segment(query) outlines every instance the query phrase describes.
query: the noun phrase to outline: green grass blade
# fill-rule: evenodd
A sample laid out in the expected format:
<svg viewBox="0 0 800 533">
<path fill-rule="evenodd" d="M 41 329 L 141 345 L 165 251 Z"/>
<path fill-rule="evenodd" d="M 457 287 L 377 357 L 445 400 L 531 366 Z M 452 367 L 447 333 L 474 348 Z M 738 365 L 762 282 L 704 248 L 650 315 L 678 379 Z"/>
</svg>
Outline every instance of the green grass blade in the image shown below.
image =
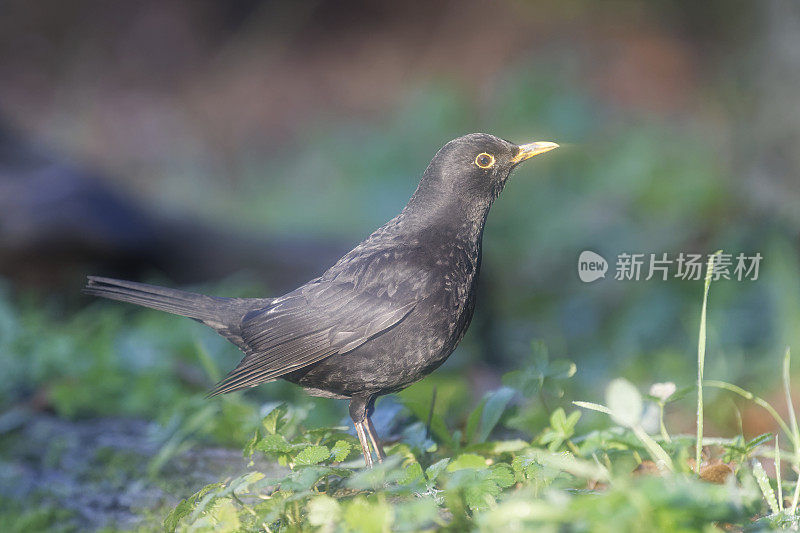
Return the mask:
<svg viewBox="0 0 800 533">
<path fill-rule="evenodd" d="M 715 261 L 723 250 L 719 250 L 711 255 L 708 260 L 704 283 L 704 289 L 698 340 L 697 361 L 698 368 L 697 379 L 697 431 L 695 456 L 696 466 L 696 474 L 700 472 L 702 449 L 703 427 L 703 381 L 706 346 L 706 329 L 707 307 L 708 295 L 713 273 Z"/>
<path fill-rule="evenodd" d="M 775 494 L 771 486 L 767 475 L 759 461 L 755 459 L 751 463 L 754 476 L 763 495 L 773 514 L 777 514 L 779 510 Z"/>
<path fill-rule="evenodd" d="M 751 401 L 768 411 L 778 424 L 782 431 L 791 439 L 792 433 L 788 425 L 771 405 L 763 399 L 744 389 L 733 384 L 727 382 L 715 380 L 707 380 L 703 383 L 709 387 L 722 389 L 739 395 L 742 397 Z"/>
<path fill-rule="evenodd" d="M 782 512 L 784 510 L 783 501 L 782 474 L 781 476 L 781 463 L 779 443 L 779 435 L 776 434 L 775 438 L 774 457 L 774 463 L 776 475 L 777 489 L 777 497 L 779 510 Z"/>
<path fill-rule="evenodd" d="M 800 431 L 799 431 L 791 394 L 790 371 L 791 355 L 789 346 L 787 347 L 784 358 L 783 371 L 783 384 L 787 405 L 791 427 L 791 436 L 794 450 L 793 459 L 793 463 L 796 471 L 800 471 Z M 790 512 L 791 516 L 795 514 L 800 496 L 800 478 L 799 476 L 795 486 Z"/>
<path fill-rule="evenodd" d="M 800 434 L 791 395 L 790 376 L 790 362 L 791 356 L 789 347 L 787 347 L 785 353 L 783 367 L 783 384 L 791 428 L 790 438 L 792 438 L 796 454 L 800 453 Z"/>
<path fill-rule="evenodd" d="M 611 415 L 611 410 L 605 406 L 598 404 L 590 402 L 580 401 L 572 401 L 573 405 L 584 408 L 600 412 Z"/>
<path fill-rule="evenodd" d="M 664 449 L 638 425 L 631 428 L 635 435 L 640 440 L 656 463 L 660 468 L 665 469 L 671 472 L 674 472 L 674 466 L 670 457 Z"/>
</svg>

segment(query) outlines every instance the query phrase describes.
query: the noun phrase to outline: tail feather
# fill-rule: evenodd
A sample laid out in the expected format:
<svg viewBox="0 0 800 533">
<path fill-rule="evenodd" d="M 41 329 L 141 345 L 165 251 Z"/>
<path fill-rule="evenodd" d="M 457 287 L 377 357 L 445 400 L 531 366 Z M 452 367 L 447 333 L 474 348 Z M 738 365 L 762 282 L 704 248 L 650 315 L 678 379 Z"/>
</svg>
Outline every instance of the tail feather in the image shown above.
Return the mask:
<svg viewBox="0 0 800 533">
<path fill-rule="evenodd" d="M 220 316 L 229 310 L 231 300 L 241 300 L 208 296 L 185 291 L 146 284 L 100 277 L 90 276 L 86 287 L 83 292 L 87 294 L 130 303 L 175 314 L 188 317 L 205 322 L 224 322 L 226 317 Z"/>
<path fill-rule="evenodd" d="M 130 303 L 195 319 L 209 326 L 247 353 L 249 349 L 241 334 L 241 325 L 244 318 L 249 312 L 261 309 L 271 304 L 272 298 L 233 298 L 215 297 L 174 289 L 134 282 L 101 277 L 90 276 L 83 293 L 114 300 Z M 219 384 L 211 395 L 232 391 L 237 389 L 221 390 Z"/>
</svg>

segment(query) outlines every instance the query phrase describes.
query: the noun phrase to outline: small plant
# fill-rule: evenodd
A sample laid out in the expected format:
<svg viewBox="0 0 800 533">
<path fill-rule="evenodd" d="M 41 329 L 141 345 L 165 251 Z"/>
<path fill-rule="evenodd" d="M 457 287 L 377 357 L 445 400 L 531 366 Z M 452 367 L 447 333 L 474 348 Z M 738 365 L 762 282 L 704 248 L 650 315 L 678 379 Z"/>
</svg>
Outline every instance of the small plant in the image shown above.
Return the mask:
<svg viewBox="0 0 800 533">
<path fill-rule="evenodd" d="M 551 360 L 544 346 L 534 342 L 529 363 L 503 377 L 505 386 L 484 396 L 468 416 L 462 430 L 454 430 L 428 404 L 408 402 L 405 407 L 420 421 L 410 426 L 402 440 L 387 447 L 388 459 L 373 469 L 361 468 L 355 439 L 343 427 L 304 429 L 304 411 L 280 404 L 270 411 L 243 451 L 247 457 L 262 455 L 286 467 L 282 475 L 270 477 L 257 470 L 226 482 L 209 485 L 179 504 L 163 522 L 168 531 L 200 530 L 231 531 L 293 531 L 317 528 L 322 531 L 351 531 L 484 530 L 558 528 L 565 526 L 581 531 L 612 530 L 665 531 L 706 529 L 714 525 L 737 530 L 747 529 L 755 518 L 757 527 L 798 527 L 797 511 L 800 479 L 791 483 L 781 477 L 784 458 L 796 473 L 800 471 L 800 436 L 790 394 L 790 352 L 786 351 L 783 367 L 783 383 L 789 414 L 788 424 L 768 402 L 732 384 L 704 379 L 706 313 L 711 275 L 705 279 L 698 346 L 697 436 L 670 434 L 664 422 L 664 409 L 692 389 L 679 389 L 673 384 L 655 384 L 644 397 L 632 383 L 619 378 L 607 386 L 605 405 L 575 400 L 576 406 L 608 414 L 614 426 L 580 435 L 580 411 L 567 412 L 564 405 L 550 406 L 563 401 L 564 383 L 577 372 L 574 363 L 560 359 Z M 779 435 L 764 434 L 748 441 L 741 436 L 725 439 L 703 436 L 703 386 L 727 390 L 755 402 L 771 415 L 792 446 L 788 452 L 781 449 Z M 546 406 L 548 426 L 534 435 L 536 416 L 529 413 L 534 402 Z M 492 440 L 499 426 L 518 432 L 511 438 Z M 777 477 L 771 481 L 761 461 L 771 461 Z M 784 501 L 784 486 L 790 487 L 792 498 L 787 506 Z M 719 450 L 717 460 L 710 457 L 713 449 Z"/>
</svg>

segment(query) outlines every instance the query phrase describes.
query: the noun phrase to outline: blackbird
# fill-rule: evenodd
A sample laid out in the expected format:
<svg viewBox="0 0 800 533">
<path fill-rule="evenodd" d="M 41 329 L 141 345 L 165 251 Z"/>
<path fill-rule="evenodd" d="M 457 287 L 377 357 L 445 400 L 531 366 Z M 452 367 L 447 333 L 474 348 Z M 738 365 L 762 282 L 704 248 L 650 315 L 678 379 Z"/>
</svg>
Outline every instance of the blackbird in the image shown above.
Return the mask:
<svg viewBox="0 0 800 533">
<path fill-rule="evenodd" d="M 210 392 L 209 396 L 236 391 L 281 378 L 301 386 L 311 395 L 350 400 L 349 409 L 367 466 L 374 464 L 370 444 L 379 462 L 386 458 L 370 419 L 376 397 L 401 390 L 432 372 L 451 354 L 467 330 L 474 312 L 476 287 L 481 264 L 482 236 L 487 215 L 515 166 L 533 156 L 559 147 L 553 142 L 540 142 L 518 145 L 488 134 L 474 133 L 452 140 L 438 151 L 423 174 L 418 187 L 402 212 L 369 236 L 321 276 L 278 298 L 233 298 L 215 297 L 140 283 L 90 276 L 84 292 L 192 318 L 214 329 L 242 350 L 245 358 Z"/>
</svg>

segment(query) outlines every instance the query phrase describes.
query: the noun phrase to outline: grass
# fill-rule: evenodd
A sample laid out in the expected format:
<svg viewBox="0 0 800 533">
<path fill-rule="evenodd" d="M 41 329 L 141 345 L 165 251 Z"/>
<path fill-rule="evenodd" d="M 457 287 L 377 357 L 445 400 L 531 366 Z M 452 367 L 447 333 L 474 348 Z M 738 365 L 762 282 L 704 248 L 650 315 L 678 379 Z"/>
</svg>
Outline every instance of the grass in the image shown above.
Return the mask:
<svg viewBox="0 0 800 533">
<path fill-rule="evenodd" d="M 46 390 L 51 407 L 62 416 L 76 418 L 118 413 L 155 418 L 159 423 L 154 436 L 161 444 L 139 482 L 164 483 L 165 466 L 192 447 L 213 444 L 239 445 L 253 462 L 247 474 L 207 485 L 168 512 L 163 525 L 168 530 L 358 531 L 477 530 L 674 531 L 718 528 L 737 530 L 797 526 L 800 460 L 800 436 L 791 394 L 791 353 L 786 349 L 781 370 L 787 418 L 770 402 L 739 386 L 704 376 L 710 278 L 706 278 L 700 317 L 697 365 L 698 387 L 655 384 L 646 395 L 627 379 L 613 379 L 607 385 L 604 403 L 572 400 L 577 366 L 567 359 L 552 358 L 541 341 L 532 344 L 528 358 L 503 377 L 503 386 L 469 402 L 470 392 L 460 377 L 448 382 L 441 372 L 400 395 L 399 434 L 388 444 L 389 460 L 373 470 L 364 470 L 357 443 L 346 427 L 324 425 L 341 417 L 333 402 L 310 403 L 294 389 L 276 387 L 247 396 L 236 395 L 208 402 L 201 397 L 235 353 L 216 337 L 186 322 L 147 313 L 129 313 L 117 307 L 90 308 L 59 325 L 45 320 L 29 306 L 4 313 L 4 354 L 35 350 L 32 366 L 9 360 L 10 378 L 1 392 L 11 395 L 14 383 L 35 383 Z M 712 388 L 762 407 L 783 435 L 712 437 L 704 433 L 704 395 Z M 23 530 L 33 523 L 37 529 L 75 524 L 75 517 L 57 504 L 6 500 L 5 530 Z M 695 435 L 670 432 L 664 413 L 681 413 L 679 400 L 693 390 L 698 394 Z M 285 466 L 281 474 L 256 468 L 265 459 Z M 456 419 L 446 413 L 467 402 L 476 405 Z M 176 372 L 176 365 L 193 365 L 207 375 Z M 162 352 L 177 353 L 177 358 L 166 362 L 151 355 Z M 602 413 L 603 417 L 586 416 L 572 406 Z M 103 375 L 103 386 L 95 387 L 85 380 Z M 88 356 L 77 364 L 69 356 L 76 352 Z M 102 480 L 111 472 L 96 471 L 89 477 Z M 432 390 L 437 390 L 436 410 L 432 410 Z M 152 525 L 152 510 L 141 518 Z M 165 375 L 187 375 L 182 379 L 166 379 Z"/>
<path fill-rule="evenodd" d="M 697 360 L 697 421 L 696 425 L 697 431 L 695 451 L 695 464 L 696 471 L 699 475 L 702 456 L 703 430 L 704 426 L 703 399 L 703 389 L 707 335 L 706 331 L 707 323 L 707 308 L 709 291 L 714 271 L 714 265 L 723 250 L 719 250 L 709 257 L 704 278 L 702 306 L 698 339 Z"/>
<path fill-rule="evenodd" d="M 326 426 L 343 415 L 334 401 L 311 403 L 294 388 L 269 387 L 246 396 L 236 395 L 205 402 L 204 391 L 238 355 L 220 339 L 188 322 L 111 306 L 91 307 L 59 324 L 44 319 L 33 304 L 0 311 L 3 355 L 30 352 L 28 360 L 8 358 L 9 377 L 0 390 L 8 397 L 20 383 L 41 387 L 52 410 L 67 419 L 118 414 L 156 419 L 154 437 L 161 445 L 135 483 L 169 484 L 163 473 L 171 462 L 193 447 L 212 445 L 240 446 L 253 462 L 246 475 L 220 480 L 187 497 L 185 484 L 178 493 L 185 499 L 165 516 L 166 530 L 362 531 L 477 530 L 673 531 L 724 528 L 735 530 L 796 526 L 800 485 L 800 436 L 791 394 L 791 353 L 786 349 L 781 370 L 786 417 L 769 401 L 737 385 L 705 377 L 710 280 L 706 277 L 700 316 L 697 365 L 698 387 L 656 384 L 645 394 L 627 379 L 610 380 L 603 404 L 575 399 L 575 363 L 551 356 L 542 342 L 532 343 L 529 355 L 504 377 L 502 386 L 475 400 L 460 375 L 449 381 L 441 372 L 399 395 L 398 434 L 388 443 L 389 461 L 372 470 L 364 470 L 357 443 L 347 426 Z M 708 390 L 717 390 L 764 408 L 782 435 L 719 437 L 705 435 L 702 414 L 720 403 L 705 403 Z M 74 514 L 38 495 L 36 501 L 7 499 L 3 530 L 45 529 L 77 523 Z M 665 414 L 681 413 L 680 399 L 693 390 L 697 393 L 698 416 L 694 435 L 671 432 Z M 259 470 L 264 458 L 286 467 L 280 474 Z M 103 480 L 114 472 L 98 470 L 87 474 L 87 479 Z M 475 405 L 458 418 L 447 414 L 465 404 Z M 603 417 L 591 417 L 573 406 L 602 413 Z M 172 360 L 153 357 L 160 353 L 177 354 Z M 141 517 L 149 525 L 156 509 Z M 432 390 L 437 390 L 436 408 L 432 410 Z"/>
<path fill-rule="evenodd" d="M 526 400 L 555 389 L 575 373 L 574 364 L 561 360 L 551 361 L 542 346 L 534 345 L 529 363 L 505 377 L 506 387 L 488 394 L 470 415 L 463 431 L 448 427 L 444 421 L 416 406 L 409 409 L 419 419 L 406 429 L 401 440 L 388 446 L 389 459 L 374 469 L 363 469 L 356 440 L 341 427 L 305 429 L 302 412 L 282 404 L 267 415 L 244 451 L 245 455 L 263 454 L 289 468 L 286 474 L 271 478 L 255 470 L 231 481 L 209 485 L 178 505 L 164 521 L 167 531 L 210 530 L 298 531 L 319 528 L 324 531 L 510 530 L 635 531 L 757 530 L 800 526 L 796 512 L 800 482 L 782 478 L 781 460 L 787 456 L 795 473 L 800 472 L 797 424 L 792 404 L 789 374 L 790 354 L 787 349 L 783 366 L 783 382 L 790 420 L 788 425 L 768 402 L 732 384 L 704 379 L 708 296 L 715 254 L 709 261 L 699 327 L 696 437 L 668 433 L 663 420 L 663 409 L 680 395 L 673 386 L 667 395 L 644 397 L 634 385 L 623 379 L 613 380 L 606 389 L 606 405 L 576 400 L 574 405 L 609 415 L 613 425 L 576 436 L 580 412 L 557 408 L 550 414 L 549 426 L 532 437 L 489 438 L 505 425 L 524 419 Z M 778 435 L 765 434 L 754 439 L 705 437 L 703 422 L 703 385 L 732 391 L 767 409 L 793 446 L 789 453 L 781 449 Z M 784 507 L 783 485 L 794 485 L 792 505 Z M 648 401 L 659 407 L 654 419 L 645 407 Z M 772 461 L 773 479 L 766 473 L 762 462 Z M 476 431 L 478 420 L 487 424 Z"/>
</svg>

